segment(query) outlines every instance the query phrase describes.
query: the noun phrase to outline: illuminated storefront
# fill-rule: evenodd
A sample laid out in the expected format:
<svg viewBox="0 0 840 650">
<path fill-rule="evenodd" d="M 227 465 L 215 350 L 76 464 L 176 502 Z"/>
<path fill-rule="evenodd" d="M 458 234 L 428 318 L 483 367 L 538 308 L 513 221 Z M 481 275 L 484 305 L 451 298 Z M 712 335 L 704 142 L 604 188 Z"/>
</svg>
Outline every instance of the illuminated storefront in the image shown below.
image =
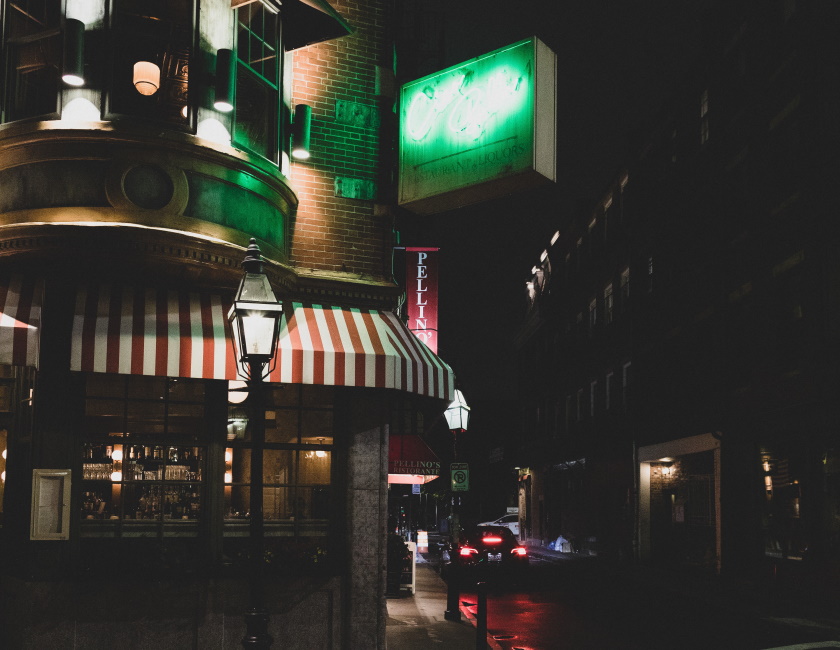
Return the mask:
<svg viewBox="0 0 840 650">
<path fill-rule="evenodd" d="M 379 126 L 358 126 L 322 98 L 340 88 L 344 102 L 376 112 L 374 78 L 358 81 L 384 57 L 371 40 L 388 49 L 380 2 L 181 0 L 153 3 L 128 0 L 2 2 L 4 83 L 0 89 L 0 484 L 2 500 L 2 621 L 6 647 L 94 645 L 103 638 L 140 637 L 164 647 L 236 648 L 243 637 L 253 428 L 235 365 L 228 314 L 250 237 L 259 241 L 269 279 L 283 306 L 279 347 L 267 384 L 263 476 L 266 594 L 272 636 L 307 636 L 316 647 L 382 647 L 386 508 L 369 507 L 387 491 L 387 447 L 391 423 L 436 417 L 453 396 L 452 370 L 407 329 L 395 313 L 400 291 L 390 273 L 392 227 L 375 215 L 374 197 L 347 196 L 334 188 L 368 186 L 377 178 Z M 358 130 L 372 146 L 350 160 L 342 156 L 344 136 Z M 309 159 L 294 162 L 291 143 L 308 145 Z M 321 44 L 343 38 L 341 50 Z"/>
</svg>

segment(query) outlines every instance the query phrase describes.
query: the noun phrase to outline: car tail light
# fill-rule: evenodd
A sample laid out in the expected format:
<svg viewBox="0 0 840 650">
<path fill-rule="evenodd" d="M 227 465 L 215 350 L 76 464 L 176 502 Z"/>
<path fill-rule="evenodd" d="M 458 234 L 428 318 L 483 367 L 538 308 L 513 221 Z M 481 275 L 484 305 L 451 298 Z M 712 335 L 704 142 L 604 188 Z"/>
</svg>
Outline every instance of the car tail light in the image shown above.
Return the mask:
<svg viewBox="0 0 840 650">
<path fill-rule="evenodd" d="M 489 544 L 499 544 L 503 541 L 501 537 L 497 536 L 487 536 L 482 539 L 482 543 Z"/>
<path fill-rule="evenodd" d="M 459 554 L 462 556 L 467 557 L 474 554 L 478 553 L 477 549 L 468 546 L 464 546 L 459 549 Z"/>
<path fill-rule="evenodd" d="M 526 556 L 527 554 L 527 549 L 524 547 L 516 547 L 511 550 L 511 553 L 516 555 L 519 556 Z"/>
</svg>

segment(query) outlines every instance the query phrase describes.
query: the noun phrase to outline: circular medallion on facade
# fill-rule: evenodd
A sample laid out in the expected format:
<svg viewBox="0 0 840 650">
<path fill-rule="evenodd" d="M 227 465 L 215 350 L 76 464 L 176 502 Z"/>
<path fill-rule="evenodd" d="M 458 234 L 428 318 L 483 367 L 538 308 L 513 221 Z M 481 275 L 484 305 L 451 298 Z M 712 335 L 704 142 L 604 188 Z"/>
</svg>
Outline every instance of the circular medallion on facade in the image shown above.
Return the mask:
<svg viewBox="0 0 840 650">
<path fill-rule="evenodd" d="M 172 179 L 165 171 L 155 165 L 145 164 L 130 168 L 125 174 L 123 180 L 123 189 L 126 197 L 133 203 L 141 208 L 154 210 L 161 209 L 168 205 L 173 197 L 175 188 Z"/>
</svg>

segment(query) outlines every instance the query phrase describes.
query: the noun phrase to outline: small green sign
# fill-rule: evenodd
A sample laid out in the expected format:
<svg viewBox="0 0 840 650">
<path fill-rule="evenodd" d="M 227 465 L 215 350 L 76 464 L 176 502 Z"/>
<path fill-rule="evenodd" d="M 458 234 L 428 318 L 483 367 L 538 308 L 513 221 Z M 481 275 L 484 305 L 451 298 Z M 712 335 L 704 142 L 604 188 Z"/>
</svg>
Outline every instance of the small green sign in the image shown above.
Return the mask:
<svg viewBox="0 0 840 650">
<path fill-rule="evenodd" d="M 452 491 L 469 491 L 469 467 L 467 463 L 451 463 L 450 466 Z"/>
</svg>

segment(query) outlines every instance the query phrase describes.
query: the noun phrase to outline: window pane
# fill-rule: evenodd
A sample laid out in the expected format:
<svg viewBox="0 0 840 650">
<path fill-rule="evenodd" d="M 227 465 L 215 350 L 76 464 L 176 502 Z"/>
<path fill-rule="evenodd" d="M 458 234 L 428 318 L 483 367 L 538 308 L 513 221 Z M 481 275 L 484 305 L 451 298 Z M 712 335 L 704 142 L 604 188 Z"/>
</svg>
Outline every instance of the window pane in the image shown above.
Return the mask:
<svg viewBox="0 0 840 650">
<path fill-rule="evenodd" d="M 320 450 L 314 451 L 301 452 L 299 484 L 330 484 L 331 457 L 331 452 L 327 451 Z"/>
<path fill-rule="evenodd" d="M 273 87 L 267 85 L 241 64 L 237 70 L 234 139 L 238 144 L 273 161 L 276 157 L 277 145 L 276 127 L 277 117 L 278 91 Z"/>
<path fill-rule="evenodd" d="M 273 389 L 270 394 L 270 403 L 276 407 L 287 406 L 297 407 L 301 400 L 301 385 L 287 385 Z"/>
<path fill-rule="evenodd" d="M 166 379 L 162 377 L 152 377 L 136 375 L 127 375 L 125 379 L 127 383 L 129 398 L 149 400 L 164 400 L 166 393 Z"/>
<path fill-rule="evenodd" d="M 164 431 L 164 421 L 166 408 L 165 402 L 130 401 L 126 403 L 127 412 L 126 423 L 126 430 L 133 435 L 162 435 Z"/>
<path fill-rule="evenodd" d="M 22 0 L 8 4 L 6 20 L 9 46 L 8 50 L 10 87 L 8 95 L 8 119 L 13 120 L 56 113 L 59 82 L 59 68 L 61 59 L 60 10 L 61 3 L 57 0 Z"/>
<path fill-rule="evenodd" d="M 114 0 L 113 29 L 119 46 L 115 48 L 113 60 L 115 82 L 111 88 L 110 110 L 115 113 L 136 115 L 186 127 L 189 123 L 185 109 L 188 103 L 188 73 L 193 35 L 193 0 L 150 1 L 146 0 Z M 133 85 L 134 64 L 139 61 L 148 61 L 160 68 L 160 87 L 151 95 L 141 95 Z"/>
<path fill-rule="evenodd" d="M 294 488 L 290 487 L 273 487 L 264 489 L 264 516 L 266 520 L 293 520 L 295 517 L 294 494 Z"/>
<path fill-rule="evenodd" d="M 237 10 L 237 56 L 240 64 L 237 69 L 235 114 L 234 119 L 234 139 L 236 143 L 276 163 L 278 133 L 277 129 L 278 109 L 280 97 L 279 86 L 278 43 L 278 18 L 259 3 L 250 3 Z"/>
<path fill-rule="evenodd" d="M 260 3 L 253 3 L 240 8 L 237 15 L 238 21 L 238 56 L 240 60 L 271 85 L 277 87 L 277 37 L 278 31 L 277 16 L 267 11 Z"/>
<path fill-rule="evenodd" d="M 331 387 L 313 386 L 301 385 L 301 404 L 305 407 L 312 408 L 331 409 L 333 404 L 335 390 Z"/>
<path fill-rule="evenodd" d="M 94 397 L 115 397 L 121 399 L 125 398 L 125 382 L 120 380 L 116 380 L 112 375 L 93 373 L 86 378 L 86 395 Z"/>
<path fill-rule="evenodd" d="M 200 438 L 204 424 L 204 410 L 203 405 L 199 404 L 170 404 L 167 432 L 169 435 L 189 436 L 193 438 Z"/>
<path fill-rule="evenodd" d="M 329 516 L 329 503 L 330 489 L 327 487 L 311 487 L 307 488 L 298 488 L 298 494 L 296 504 L 296 517 L 304 522 L 318 520 L 326 520 Z M 303 527 L 310 528 L 308 532 L 314 532 L 319 527 Z"/>
<path fill-rule="evenodd" d="M 169 383 L 168 389 L 169 393 L 169 399 L 175 401 L 199 403 L 203 403 L 204 397 L 204 382 L 188 381 L 173 379 Z"/>
<path fill-rule="evenodd" d="M 249 511 L 250 488 L 246 485 L 234 485 L 225 487 L 225 521 L 229 520 L 233 521 L 240 520 L 244 522 L 247 518 Z M 248 535 L 247 526 L 240 530 L 234 525 L 226 534 L 237 534 Z"/>
<path fill-rule="evenodd" d="M 301 413 L 302 421 L 302 438 L 301 442 L 312 444 L 332 444 L 333 440 L 333 415 L 332 411 L 305 411 Z"/>
<path fill-rule="evenodd" d="M 269 411 L 266 415 L 267 419 L 266 424 L 266 441 L 272 443 L 297 443 L 299 426 L 300 411 L 284 409 L 276 411 Z"/>
<path fill-rule="evenodd" d="M 294 460 L 297 452 L 288 450 L 264 450 L 263 477 L 264 484 L 290 484 L 294 483 Z"/>
</svg>

